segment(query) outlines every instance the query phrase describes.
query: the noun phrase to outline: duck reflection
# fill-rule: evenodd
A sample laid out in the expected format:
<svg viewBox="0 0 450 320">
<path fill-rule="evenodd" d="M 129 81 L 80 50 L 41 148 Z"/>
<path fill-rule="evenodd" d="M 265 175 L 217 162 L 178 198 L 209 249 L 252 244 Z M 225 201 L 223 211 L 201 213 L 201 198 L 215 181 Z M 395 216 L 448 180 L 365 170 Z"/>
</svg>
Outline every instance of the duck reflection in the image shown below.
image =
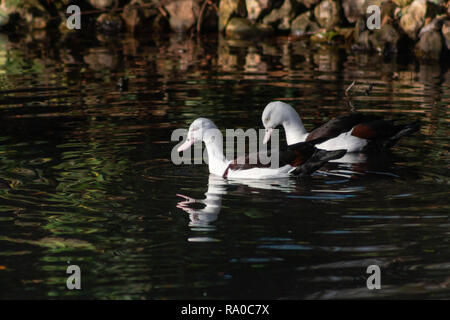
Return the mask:
<svg viewBox="0 0 450 320">
<path fill-rule="evenodd" d="M 178 203 L 177 207 L 188 213 L 190 220 L 189 226 L 193 227 L 210 228 L 210 223 L 217 220 L 219 214 L 222 206 L 222 195 L 227 194 L 227 183 L 223 178 L 210 174 L 208 182 L 208 189 L 205 195 L 205 199 L 195 199 L 185 195 L 177 194 L 180 197 L 184 199 L 184 200 Z M 205 206 L 201 209 L 193 208 L 193 204 L 201 204 Z"/>
<path fill-rule="evenodd" d="M 290 193 L 295 191 L 298 187 L 295 179 L 284 178 L 280 179 L 254 180 L 237 180 L 225 179 L 210 173 L 208 181 L 208 188 L 204 199 L 197 199 L 181 194 L 176 194 L 185 200 L 178 202 L 176 207 L 188 213 L 190 220 L 189 226 L 193 228 L 210 229 L 214 229 L 211 223 L 217 220 L 222 206 L 222 196 L 230 189 L 235 189 L 239 192 L 250 193 L 251 189 L 274 190 Z M 199 205 L 203 205 L 203 208 L 194 208 Z"/>
<path fill-rule="evenodd" d="M 395 161 L 401 161 L 400 157 L 387 153 L 367 154 L 356 153 L 345 155 L 346 159 L 340 159 L 336 162 L 326 164 L 322 170 L 318 170 L 313 176 L 302 179 L 289 178 L 254 180 L 240 180 L 226 179 L 210 173 L 208 180 L 208 188 L 203 199 L 197 199 L 181 194 L 176 195 L 184 199 L 175 206 L 188 213 L 190 219 L 189 226 L 194 230 L 202 231 L 215 230 L 213 223 L 218 219 L 222 206 L 222 197 L 230 191 L 234 194 L 257 194 L 262 197 L 273 197 L 275 191 L 289 194 L 289 198 L 300 199 L 314 199 L 318 200 L 343 199 L 365 190 L 365 186 L 360 180 L 369 176 L 376 177 L 398 177 L 397 169 L 395 165 Z"/>
</svg>

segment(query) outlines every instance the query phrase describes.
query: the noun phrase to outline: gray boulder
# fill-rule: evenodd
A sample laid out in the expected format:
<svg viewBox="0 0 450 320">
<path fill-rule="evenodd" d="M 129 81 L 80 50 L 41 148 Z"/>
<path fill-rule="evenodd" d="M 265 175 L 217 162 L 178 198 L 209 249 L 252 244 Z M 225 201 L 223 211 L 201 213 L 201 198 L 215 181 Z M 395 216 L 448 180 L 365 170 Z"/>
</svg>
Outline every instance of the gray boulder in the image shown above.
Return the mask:
<svg viewBox="0 0 450 320">
<path fill-rule="evenodd" d="M 422 34 L 419 41 L 415 47 L 415 52 L 417 57 L 423 60 L 438 60 L 442 52 L 443 47 L 442 38 L 440 32 L 436 31 L 437 30 L 433 30 Z"/>
<path fill-rule="evenodd" d="M 259 19 L 262 13 L 269 10 L 272 6 L 272 0 L 246 0 L 247 18 L 252 21 L 255 21 Z"/>
<path fill-rule="evenodd" d="M 409 7 L 405 7 L 402 11 L 402 15 L 400 21 L 400 27 L 411 39 L 416 40 L 418 37 L 418 33 L 424 24 L 427 10 L 427 5 L 426 0 L 414 0 Z"/>
<path fill-rule="evenodd" d="M 370 34 L 369 39 L 372 49 L 373 49 L 379 52 L 396 52 L 398 48 L 398 43 L 400 39 L 400 36 L 397 30 L 390 24 L 383 24 L 380 29 L 376 29 Z"/>
<path fill-rule="evenodd" d="M 338 1 L 330 0 L 322 0 L 320 4 L 315 7 L 314 12 L 315 18 L 319 25 L 329 30 L 333 28 L 341 23 L 341 7 Z"/>
<path fill-rule="evenodd" d="M 277 9 L 273 9 L 268 15 L 264 17 L 263 22 L 265 24 L 272 25 L 276 26 L 279 30 L 289 30 L 291 25 L 291 20 L 296 16 L 296 12 L 297 4 L 294 0 L 284 0 L 284 1 L 281 7 Z"/>
<path fill-rule="evenodd" d="M 364 6 L 366 0 L 342 0 L 342 6 L 344 14 L 347 20 L 351 23 L 353 23 L 357 21 L 361 16 L 365 15 Z"/>
<path fill-rule="evenodd" d="M 197 1 L 193 0 L 177 0 L 168 3 L 165 7 L 170 16 L 169 21 L 172 30 L 178 32 L 184 32 L 189 29 L 194 25 L 199 14 L 200 9 Z"/>
<path fill-rule="evenodd" d="M 320 28 L 318 24 L 312 20 L 313 15 L 311 11 L 306 11 L 295 18 L 291 23 L 291 33 L 296 36 L 300 36 L 303 35 L 308 32 L 314 32 Z"/>
</svg>

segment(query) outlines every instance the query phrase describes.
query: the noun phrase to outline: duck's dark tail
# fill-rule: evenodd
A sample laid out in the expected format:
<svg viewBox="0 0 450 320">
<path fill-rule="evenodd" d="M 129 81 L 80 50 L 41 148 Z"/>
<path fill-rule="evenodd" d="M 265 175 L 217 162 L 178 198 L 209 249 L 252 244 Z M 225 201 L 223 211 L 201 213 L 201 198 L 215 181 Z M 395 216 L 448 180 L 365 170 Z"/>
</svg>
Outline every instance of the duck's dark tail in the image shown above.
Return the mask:
<svg viewBox="0 0 450 320">
<path fill-rule="evenodd" d="M 421 122 L 420 121 L 416 121 L 416 122 L 408 124 L 401 126 L 399 130 L 396 134 L 384 141 L 382 147 L 386 149 L 390 148 L 396 144 L 399 139 L 403 137 L 411 134 L 418 131 L 419 130 L 421 126 Z"/>
<path fill-rule="evenodd" d="M 294 169 L 291 173 L 297 176 L 306 176 L 311 174 L 320 168 L 330 160 L 338 159 L 345 155 L 346 151 L 345 149 L 339 150 L 329 151 L 320 149 L 316 149 L 314 153 L 306 162 Z"/>
</svg>

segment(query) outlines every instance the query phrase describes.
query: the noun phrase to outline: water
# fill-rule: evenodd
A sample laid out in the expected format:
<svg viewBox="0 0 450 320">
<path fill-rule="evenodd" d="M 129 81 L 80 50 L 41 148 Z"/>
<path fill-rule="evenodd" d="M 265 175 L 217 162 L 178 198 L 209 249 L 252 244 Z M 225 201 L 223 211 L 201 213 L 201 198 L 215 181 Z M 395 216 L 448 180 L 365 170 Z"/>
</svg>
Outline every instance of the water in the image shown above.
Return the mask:
<svg viewBox="0 0 450 320">
<path fill-rule="evenodd" d="M 280 38 L 263 43 L 228 41 L 211 37 L 198 40 L 105 38 L 50 43 L 42 40 L 10 42 L 4 36 L 0 42 L 0 263 L 1 298 L 194 299 L 238 298 L 292 299 L 363 298 L 450 298 L 449 131 L 450 74 L 447 65 L 419 64 L 406 57 L 370 56 L 348 52 L 341 48 L 320 48 Z M 421 132 L 401 140 L 389 155 L 369 158 L 365 163 L 351 164 L 332 163 L 309 179 L 256 182 L 228 181 L 209 175 L 206 165 L 174 166 L 169 156 L 176 143 L 170 140 L 172 130 L 186 127 L 199 116 L 212 118 L 220 128 L 261 128 L 261 111 L 270 100 L 282 100 L 294 104 L 308 129 L 330 118 L 349 111 L 343 93 L 354 79 L 363 87 L 375 83 L 371 94 L 352 99 L 357 110 L 409 121 L 422 120 Z M 82 291 L 66 289 L 66 268 L 74 263 L 82 269 Z M 380 265 L 382 289 L 375 292 L 366 289 L 367 266 Z M 128 90 L 119 90 L 117 83 L 123 75 L 129 78 Z"/>
</svg>

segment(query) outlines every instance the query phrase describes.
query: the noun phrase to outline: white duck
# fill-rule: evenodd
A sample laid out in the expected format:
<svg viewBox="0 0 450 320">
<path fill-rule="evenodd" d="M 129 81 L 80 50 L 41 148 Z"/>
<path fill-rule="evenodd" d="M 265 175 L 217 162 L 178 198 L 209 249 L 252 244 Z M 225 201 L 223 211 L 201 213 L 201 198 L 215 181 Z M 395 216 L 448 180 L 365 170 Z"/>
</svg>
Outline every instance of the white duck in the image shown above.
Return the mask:
<svg viewBox="0 0 450 320">
<path fill-rule="evenodd" d="M 211 120 L 204 118 L 198 118 L 190 125 L 186 141 L 178 147 L 177 152 L 185 151 L 197 141 L 202 141 L 205 143 L 208 155 L 209 172 L 227 179 L 265 179 L 282 178 L 292 176 L 300 176 L 309 175 L 330 160 L 338 158 L 345 154 L 345 150 L 339 150 L 331 151 L 319 150 L 314 147 L 315 141 L 301 143 L 290 146 L 284 151 L 279 153 L 279 166 L 273 169 L 270 164 L 250 163 L 248 155 L 243 161 L 234 160 L 230 161 L 225 158 L 222 147 L 223 139 L 221 134 L 217 127 Z"/>
<path fill-rule="evenodd" d="M 366 151 L 371 147 L 375 147 L 379 149 L 386 149 L 391 147 L 397 142 L 399 138 L 417 131 L 420 127 L 419 122 L 403 125 L 394 125 L 393 121 L 384 120 L 380 116 L 357 113 L 352 113 L 343 115 L 329 121 L 308 133 L 305 128 L 299 115 L 289 104 L 278 101 L 268 103 L 262 114 L 262 120 L 263 124 L 266 129 L 266 134 L 263 142 L 266 143 L 270 138 L 273 129 L 280 125 L 284 126 L 287 143 L 290 146 L 301 142 L 305 142 L 320 139 L 325 141 L 316 145 L 317 149 L 332 150 L 344 149 L 349 153 Z"/>
</svg>

